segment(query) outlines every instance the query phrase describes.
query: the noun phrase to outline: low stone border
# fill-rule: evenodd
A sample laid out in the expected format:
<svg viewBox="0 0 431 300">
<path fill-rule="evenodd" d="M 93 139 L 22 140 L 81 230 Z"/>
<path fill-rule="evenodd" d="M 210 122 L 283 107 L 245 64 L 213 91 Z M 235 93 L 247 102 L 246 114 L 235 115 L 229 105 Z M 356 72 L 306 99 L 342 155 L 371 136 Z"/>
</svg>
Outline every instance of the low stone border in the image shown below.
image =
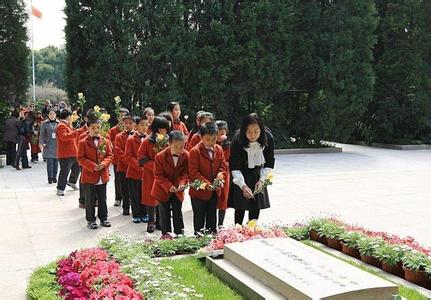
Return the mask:
<svg viewBox="0 0 431 300">
<path fill-rule="evenodd" d="M 278 155 L 297 154 L 309 154 L 330 153 L 338 153 L 342 152 L 342 148 L 340 147 L 325 147 L 323 148 L 307 148 L 287 149 L 277 149 L 273 152 Z"/>
<path fill-rule="evenodd" d="M 317 248 L 323 252 L 330 254 L 338 258 L 354 262 L 363 266 L 377 273 L 384 278 L 398 285 L 400 285 L 416 290 L 420 293 L 424 295 L 426 298 L 431 299 L 431 291 L 401 278 L 392 274 L 386 272 L 379 268 L 370 265 L 363 262 L 362 261 L 347 255 L 341 252 L 334 249 L 328 247 L 320 243 L 310 240 L 309 243 L 313 245 L 313 247 Z"/>
<path fill-rule="evenodd" d="M 431 150 L 431 145 L 423 144 L 402 145 L 398 144 L 393 144 L 375 143 L 371 143 L 371 145 L 368 144 L 364 142 L 357 142 L 353 144 L 355 144 L 364 146 L 368 146 L 378 148 L 390 149 L 397 150 Z"/>
</svg>

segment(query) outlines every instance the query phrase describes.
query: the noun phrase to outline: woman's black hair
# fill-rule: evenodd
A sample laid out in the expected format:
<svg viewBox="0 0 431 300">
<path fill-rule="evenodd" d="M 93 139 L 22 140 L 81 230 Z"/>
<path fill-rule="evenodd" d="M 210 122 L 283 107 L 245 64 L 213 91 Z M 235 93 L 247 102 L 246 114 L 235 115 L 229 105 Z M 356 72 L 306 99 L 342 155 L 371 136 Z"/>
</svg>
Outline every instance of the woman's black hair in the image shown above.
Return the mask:
<svg viewBox="0 0 431 300">
<path fill-rule="evenodd" d="M 202 137 L 206 135 L 217 135 L 217 131 L 218 131 L 216 124 L 213 122 L 205 122 L 205 123 L 201 125 L 200 129 L 200 133 Z"/>
<path fill-rule="evenodd" d="M 69 116 L 73 114 L 72 113 L 70 110 L 66 109 L 62 109 L 58 115 L 59 115 L 60 120 L 64 120 L 65 119 Z"/>
<path fill-rule="evenodd" d="M 242 147 L 248 147 L 249 145 L 249 140 L 247 139 L 246 132 L 249 125 L 254 124 L 258 124 L 259 127 L 261 132 L 259 137 L 257 141 L 261 146 L 267 146 L 266 128 L 262 119 L 255 113 L 250 113 L 243 118 L 239 133 L 239 142 Z"/>
<path fill-rule="evenodd" d="M 169 142 L 171 143 L 175 141 L 183 141 L 185 140 L 185 136 L 184 136 L 183 132 L 176 130 L 174 130 L 169 133 Z"/>
<path fill-rule="evenodd" d="M 172 102 L 168 103 L 166 110 L 169 112 L 172 112 L 176 105 L 180 105 L 179 102 Z"/>
<path fill-rule="evenodd" d="M 161 116 L 156 116 L 150 126 L 150 127 L 152 134 L 152 135 L 156 135 L 158 133 L 159 129 L 165 129 L 169 131 L 170 127 L 169 125 L 169 121 L 165 118 Z"/>
</svg>

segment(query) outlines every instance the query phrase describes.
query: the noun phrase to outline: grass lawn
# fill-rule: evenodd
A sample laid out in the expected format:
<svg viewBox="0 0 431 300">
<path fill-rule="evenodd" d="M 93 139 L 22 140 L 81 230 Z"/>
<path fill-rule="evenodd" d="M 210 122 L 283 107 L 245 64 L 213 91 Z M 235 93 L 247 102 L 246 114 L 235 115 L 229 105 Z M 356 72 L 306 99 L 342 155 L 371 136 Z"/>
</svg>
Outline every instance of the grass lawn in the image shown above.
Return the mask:
<svg viewBox="0 0 431 300">
<path fill-rule="evenodd" d="M 311 242 L 307 240 L 304 240 L 303 243 L 318 250 L 323 252 L 336 258 L 344 261 L 360 269 L 384 279 L 390 281 L 390 280 L 386 278 L 377 272 L 367 267 L 350 260 L 341 258 L 331 254 L 331 253 L 325 251 L 318 247 L 317 247 Z M 429 299 L 417 291 L 415 290 L 401 285 L 400 287 L 399 285 L 399 295 L 409 300 L 426 300 Z"/>
<path fill-rule="evenodd" d="M 244 299 L 233 290 L 208 271 L 205 265 L 205 261 L 197 259 L 193 257 L 185 257 L 187 258 L 175 259 L 163 259 L 160 263 L 164 266 L 169 266 L 173 268 L 172 273 L 182 279 L 182 283 L 188 286 L 191 286 L 195 288 L 197 292 L 203 295 L 203 299 L 234 299 Z"/>
<path fill-rule="evenodd" d="M 55 272 L 56 268 L 56 261 L 44 266 L 40 267 L 35 270 L 32 274 L 30 278 L 26 293 L 29 300 L 38 300 L 42 299 L 47 300 L 52 300 L 61 299 L 58 295 L 60 288 L 56 281 L 56 276 Z"/>
</svg>

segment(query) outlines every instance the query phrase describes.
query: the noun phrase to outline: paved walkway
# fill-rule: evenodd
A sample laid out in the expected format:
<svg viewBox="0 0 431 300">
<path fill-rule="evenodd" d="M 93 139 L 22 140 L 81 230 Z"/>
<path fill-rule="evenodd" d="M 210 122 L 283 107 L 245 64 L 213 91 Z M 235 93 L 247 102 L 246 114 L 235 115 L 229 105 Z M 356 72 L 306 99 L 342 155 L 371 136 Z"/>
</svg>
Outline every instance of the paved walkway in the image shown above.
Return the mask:
<svg viewBox="0 0 431 300">
<path fill-rule="evenodd" d="M 272 208 L 261 213 L 262 222 L 277 222 L 290 223 L 321 214 L 332 214 L 350 222 L 357 223 L 378 230 L 413 236 L 425 244 L 431 246 L 431 197 L 430 193 L 431 157 L 431 150 L 403 151 L 370 148 L 361 146 L 343 145 L 344 153 L 277 156 L 274 186 L 270 190 Z M 0 299 L 24 299 L 28 276 L 34 268 L 78 248 L 95 245 L 100 236 L 109 232 L 119 231 L 123 233 L 142 234 L 146 227 L 142 224 L 132 224 L 130 218 L 121 215 L 121 211 L 113 206 L 113 188 L 111 183 L 108 187 L 108 204 L 110 217 L 113 227 L 109 229 L 87 230 L 84 218 L 84 210 L 77 208 L 78 192 L 67 190 L 67 196 L 60 198 L 55 195 L 55 185 L 49 185 L 46 181 L 45 164 L 41 161 L 31 169 L 18 172 L 12 168 L 0 169 Z M 191 221 L 192 215 L 190 202 L 186 201 L 183 211 L 186 222 L 186 229 L 191 230 Z M 228 211 L 226 224 L 233 223 L 233 211 Z"/>
</svg>

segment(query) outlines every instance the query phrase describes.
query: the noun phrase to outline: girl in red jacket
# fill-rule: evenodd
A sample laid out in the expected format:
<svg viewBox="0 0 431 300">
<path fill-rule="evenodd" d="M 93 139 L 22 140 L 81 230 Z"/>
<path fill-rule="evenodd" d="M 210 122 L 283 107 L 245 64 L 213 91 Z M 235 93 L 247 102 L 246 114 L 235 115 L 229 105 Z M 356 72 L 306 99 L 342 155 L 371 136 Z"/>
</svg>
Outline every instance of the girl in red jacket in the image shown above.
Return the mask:
<svg viewBox="0 0 431 300">
<path fill-rule="evenodd" d="M 154 174 L 155 180 L 153 185 L 151 194 L 159 203 L 158 208 L 161 222 L 162 238 L 172 238 L 168 233 L 172 232 L 171 221 L 171 211 L 172 209 L 174 233 L 178 235 L 183 233 L 184 227 L 182 211 L 182 203 L 184 199 L 184 190 L 188 181 L 188 171 L 189 153 L 184 149 L 185 143 L 185 135 L 180 131 L 175 130 L 169 133 L 169 147 L 156 155 L 155 159 Z"/>
<path fill-rule="evenodd" d="M 167 110 L 171 115 L 173 119 L 172 129 L 180 131 L 187 137 L 188 133 L 188 130 L 185 124 L 180 120 L 181 110 L 179 102 L 170 102 L 167 106 Z"/>
<path fill-rule="evenodd" d="M 217 127 L 214 122 L 206 122 L 201 126 L 200 133 L 202 137 L 202 141 L 196 146 L 190 150 L 189 171 L 190 182 L 197 180 L 204 182 L 199 189 L 195 189 L 191 188 L 189 192 L 191 198 L 193 213 L 194 230 L 196 235 L 204 229 L 212 233 L 216 233 L 216 216 L 217 204 L 222 196 L 222 191 L 223 187 L 213 190 L 212 185 L 215 179 L 220 179 L 224 180 L 225 174 L 227 170 L 225 159 L 222 147 L 216 144 L 217 134 Z"/>
<path fill-rule="evenodd" d="M 155 231 L 156 227 L 155 212 L 158 202 L 151 194 L 152 187 L 154 182 L 154 159 L 157 153 L 165 149 L 168 145 L 167 134 L 170 128 L 168 120 L 162 117 L 158 116 L 154 118 L 150 127 L 151 133 L 142 143 L 139 148 L 137 154 L 139 165 L 143 167 L 142 178 L 143 182 L 142 187 L 142 196 L 141 201 L 146 207 L 148 212 L 149 220 L 147 232 L 151 233 Z"/>
<path fill-rule="evenodd" d="M 137 153 L 140 146 L 147 136 L 148 125 L 148 121 L 145 115 L 141 117 L 135 117 L 135 122 L 137 125 L 136 130 L 132 136 L 127 139 L 125 150 L 125 158 L 127 165 L 126 177 L 130 194 L 133 223 L 148 222 L 148 215 L 144 206 L 141 202 L 142 188 L 142 168 L 139 164 L 137 157 Z"/>
<path fill-rule="evenodd" d="M 194 136 L 189 136 L 189 138 L 186 149 L 189 151 L 200 142 L 202 138 L 200 133 L 198 132 L 193 135 Z M 206 112 L 204 112 L 200 114 L 199 122 L 200 126 L 205 123 L 208 122 L 214 122 L 214 118 L 212 114 L 213 113 Z"/>
<path fill-rule="evenodd" d="M 84 190 L 87 227 L 90 229 L 97 229 L 96 218 L 95 214 L 96 196 L 98 201 L 98 217 L 102 227 L 111 227 L 110 221 L 107 221 L 108 213 L 106 201 L 106 186 L 109 179 L 109 167 L 112 161 L 112 149 L 109 140 L 100 135 L 100 120 L 96 118 L 91 118 L 87 123 L 89 130 L 89 135 L 79 142 L 77 159 L 82 169 L 81 183 Z"/>
</svg>

